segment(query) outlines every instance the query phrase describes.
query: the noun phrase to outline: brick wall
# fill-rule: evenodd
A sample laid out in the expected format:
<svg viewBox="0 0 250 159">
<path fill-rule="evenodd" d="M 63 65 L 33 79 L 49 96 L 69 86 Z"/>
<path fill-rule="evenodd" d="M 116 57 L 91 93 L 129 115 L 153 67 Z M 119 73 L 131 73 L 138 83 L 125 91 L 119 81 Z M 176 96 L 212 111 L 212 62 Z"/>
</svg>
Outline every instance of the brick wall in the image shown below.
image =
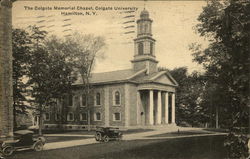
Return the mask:
<svg viewBox="0 0 250 159">
<path fill-rule="evenodd" d="M 12 21 L 12 4 L 13 3 L 8 0 L 2 0 L 0 6 L 0 137 L 8 136 L 12 136 L 13 134 L 13 104 L 12 106 L 13 100 L 12 75 Z"/>
</svg>

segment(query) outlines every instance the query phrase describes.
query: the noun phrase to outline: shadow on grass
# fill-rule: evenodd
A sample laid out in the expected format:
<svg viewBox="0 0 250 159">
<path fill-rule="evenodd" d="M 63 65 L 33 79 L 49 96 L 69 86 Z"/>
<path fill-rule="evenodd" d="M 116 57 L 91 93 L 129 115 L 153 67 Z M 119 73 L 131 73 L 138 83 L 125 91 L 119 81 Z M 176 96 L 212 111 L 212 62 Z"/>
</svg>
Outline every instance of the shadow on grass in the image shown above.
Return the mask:
<svg viewBox="0 0 250 159">
<path fill-rule="evenodd" d="M 72 136 L 49 136 L 45 137 L 46 139 L 46 143 L 57 142 L 67 141 L 76 140 L 80 140 L 85 139 L 92 138 L 95 136 L 91 137 L 86 137 Z"/>
<path fill-rule="evenodd" d="M 88 145 L 72 147 L 68 148 L 44 151 L 38 152 L 30 152 L 18 153 L 8 159 L 26 159 L 30 158 L 35 159 L 129 159 L 192 159 L 222 159 L 226 157 L 226 150 L 223 146 L 224 136 L 207 136 L 205 137 L 197 137 L 177 139 L 155 140 L 142 140 L 126 141 L 103 143 Z"/>
</svg>

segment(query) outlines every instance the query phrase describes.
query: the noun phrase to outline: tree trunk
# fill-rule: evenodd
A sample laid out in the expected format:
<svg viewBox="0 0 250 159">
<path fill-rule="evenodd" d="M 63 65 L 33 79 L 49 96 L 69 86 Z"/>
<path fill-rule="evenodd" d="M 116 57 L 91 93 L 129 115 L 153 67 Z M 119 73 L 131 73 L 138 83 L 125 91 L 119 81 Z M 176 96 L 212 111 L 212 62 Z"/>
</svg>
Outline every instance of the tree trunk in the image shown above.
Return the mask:
<svg viewBox="0 0 250 159">
<path fill-rule="evenodd" d="M 91 130 L 90 125 L 90 110 L 88 110 L 88 131 L 90 131 Z"/>
<path fill-rule="evenodd" d="M 220 128 L 219 127 L 219 117 L 218 106 L 216 104 L 216 129 Z"/>
<path fill-rule="evenodd" d="M 13 107 L 13 126 L 15 130 L 17 128 L 17 124 L 16 115 L 17 115 L 16 112 L 16 107 L 14 102 Z"/>
<path fill-rule="evenodd" d="M 42 105 L 39 105 L 39 136 L 43 135 L 42 134 L 42 129 L 43 119 L 42 108 L 41 110 Z"/>
<path fill-rule="evenodd" d="M 248 113 L 249 119 L 249 128 L 248 133 L 250 136 L 250 106 L 249 108 L 249 115 Z M 249 140 L 249 142 L 250 142 L 250 141 Z"/>
<path fill-rule="evenodd" d="M 88 102 L 88 131 L 90 131 L 91 130 L 90 125 L 91 125 L 90 120 L 90 105 Z M 87 77 L 87 96 L 89 98 L 87 98 L 89 102 L 90 95 L 88 94 L 90 93 L 89 86 L 89 82 L 88 78 L 90 77 Z"/>
</svg>

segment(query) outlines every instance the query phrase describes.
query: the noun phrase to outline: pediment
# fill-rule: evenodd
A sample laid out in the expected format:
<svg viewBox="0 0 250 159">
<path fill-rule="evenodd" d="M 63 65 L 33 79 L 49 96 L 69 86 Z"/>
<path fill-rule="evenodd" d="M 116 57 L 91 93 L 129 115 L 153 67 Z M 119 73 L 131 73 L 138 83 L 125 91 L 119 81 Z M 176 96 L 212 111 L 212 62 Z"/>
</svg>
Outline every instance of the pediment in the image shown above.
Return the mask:
<svg viewBox="0 0 250 159">
<path fill-rule="evenodd" d="M 165 72 L 164 73 L 158 74 L 158 76 L 153 77 L 155 78 L 150 79 L 154 82 L 168 85 L 178 86 L 178 84 L 170 74 L 171 73 Z"/>
<path fill-rule="evenodd" d="M 162 76 L 156 79 L 155 82 L 167 84 L 171 85 L 175 85 L 174 84 L 166 75 L 162 75 Z"/>
</svg>

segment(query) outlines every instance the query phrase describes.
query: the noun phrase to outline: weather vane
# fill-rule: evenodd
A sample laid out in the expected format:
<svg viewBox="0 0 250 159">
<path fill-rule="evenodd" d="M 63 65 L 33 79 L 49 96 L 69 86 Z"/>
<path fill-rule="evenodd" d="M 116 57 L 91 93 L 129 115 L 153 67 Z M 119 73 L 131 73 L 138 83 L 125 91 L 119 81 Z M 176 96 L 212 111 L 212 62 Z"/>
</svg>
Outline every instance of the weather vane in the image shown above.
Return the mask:
<svg viewBox="0 0 250 159">
<path fill-rule="evenodd" d="M 144 11 L 146 7 L 146 1 L 148 0 L 144 0 Z"/>
</svg>

